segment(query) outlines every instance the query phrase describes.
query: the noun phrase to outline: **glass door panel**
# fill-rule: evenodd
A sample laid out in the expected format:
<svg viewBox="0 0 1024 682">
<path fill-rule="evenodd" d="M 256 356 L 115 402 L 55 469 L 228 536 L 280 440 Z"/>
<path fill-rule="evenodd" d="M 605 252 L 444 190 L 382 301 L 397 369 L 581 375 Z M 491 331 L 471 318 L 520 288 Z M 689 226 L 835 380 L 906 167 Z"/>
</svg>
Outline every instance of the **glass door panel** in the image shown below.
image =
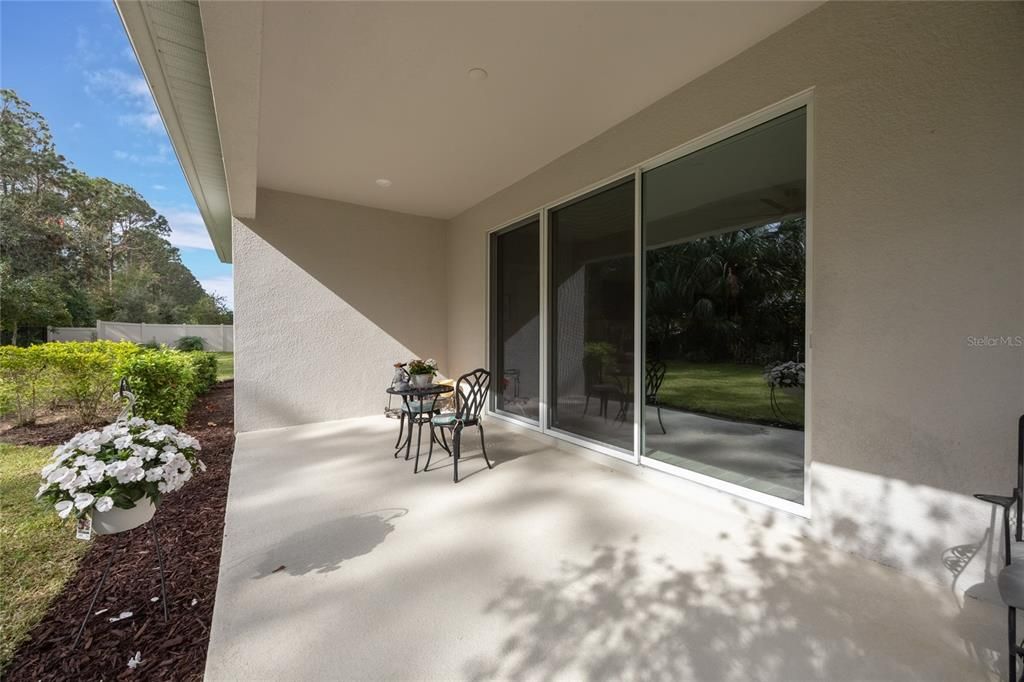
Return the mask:
<svg viewBox="0 0 1024 682">
<path fill-rule="evenodd" d="M 802 108 L 643 173 L 645 383 L 644 456 L 802 504 L 804 487 L 804 391 L 806 220 L 806 111 Z"/>
<path fill-rule="evenodd" d="M 491 325 L 492 409 L 534 422 L 539 422 L 540 398 L 540 227 L 538 218 L 528 223 L 491 235 Z"/>
<path fill-rule="evenodd" d="M 549 300 L 550 322 L 550 426 L 554 429 L 630 452 L 633 448 L 632 406 L 633 402 L 634 306 L 634 181 L 630 179 L 597 191 L 549 213 L 550 249 L 550 279 Z"/>
</svg>

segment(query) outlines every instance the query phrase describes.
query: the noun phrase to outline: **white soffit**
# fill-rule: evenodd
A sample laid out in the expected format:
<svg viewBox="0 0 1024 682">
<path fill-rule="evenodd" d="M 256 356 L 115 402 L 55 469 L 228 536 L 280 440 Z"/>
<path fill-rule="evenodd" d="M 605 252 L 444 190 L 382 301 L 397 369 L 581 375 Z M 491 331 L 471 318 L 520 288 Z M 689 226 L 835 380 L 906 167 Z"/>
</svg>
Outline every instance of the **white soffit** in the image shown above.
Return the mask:
<svg viewBox="0 0 1024 682">
<path fill-rule="evenodd" d="M 411 2 L 270 2 L 263 4 L 258 157 L 258 184 L 270 188 L 439 218 L 452 217 L 566 153 L 751 46 L 818 6 L 819 2 Z M 488 71 L 483 81 L 468 76 L 474 66 Z M 207 41 L 231 40 L 228 35 L 213 36 L 207 26 Z M 375 180 L 390 180 L 390 186 L 382 187 Z"/>
<path fill-rule="evenodd" d="M 183 171 L 220 259 L 224 262 L 231 261 L 231 212 L 204 43 L 204 39 L 198 2 L 186 0 L 114 0 L 174 147 Z"/>
</svg>

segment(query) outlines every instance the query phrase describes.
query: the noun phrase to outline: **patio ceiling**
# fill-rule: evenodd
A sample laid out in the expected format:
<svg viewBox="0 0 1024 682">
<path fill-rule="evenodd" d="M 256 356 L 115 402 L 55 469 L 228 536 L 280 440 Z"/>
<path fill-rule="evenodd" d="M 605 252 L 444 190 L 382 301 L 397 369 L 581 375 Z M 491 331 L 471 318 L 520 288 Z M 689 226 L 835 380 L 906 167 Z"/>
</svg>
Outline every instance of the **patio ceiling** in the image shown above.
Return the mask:
<svg viewBox="0 0 1024 682">
<path fill-rule="evenodd" d="M 187 36 L 201 29 L 215 110 L 208 108 L 206 125 L 216 125 L 225 168 L 227 199 L 234 217 L 254 217 L 256 186 L 439 218 L 449 219 L 590 139 L 814 9 L 820 2 L 716 2 L 444 3 L 200 2 L 201 26 L 192 0 L 163 3 L 116 0 L 124 15 L 146 19 L 154 6 L 183 6 L 182 19 L 161 34 L 167 45 L 174 45 L 173 30 Z M 159 87 L 166 80 L 167 50 L 154 43 L 152 21 L 125 22 L 186 171 L 194 135 L 178 121 L 179 93 Z M 209 216 L 206 221 L 223 260 L 230 257 L 230 233 Z M 197 181 L 193 193 L 209 202 L 209 188 Z M 468 74 L 473 68 L 485 69 L 489 77 L 479 81 Z M 379 187 L 377 179 L 389 179 L 390 187 Z"/>
<path fill-rule="evenodd" d="M 450 218 L 583 143 L 774 32 L 815 7 L 817 3 L 795 2 L 694 3 L 267 3 L 264 10 L 259 134 L 258 183 L 270 188 L 444 219 Z M 488 71 L 486 80 L 473 80 L 468 74 L 473 67 Z M 379 177 L 393 181 L 388 189 L 375 185 Z"/>
</svg>

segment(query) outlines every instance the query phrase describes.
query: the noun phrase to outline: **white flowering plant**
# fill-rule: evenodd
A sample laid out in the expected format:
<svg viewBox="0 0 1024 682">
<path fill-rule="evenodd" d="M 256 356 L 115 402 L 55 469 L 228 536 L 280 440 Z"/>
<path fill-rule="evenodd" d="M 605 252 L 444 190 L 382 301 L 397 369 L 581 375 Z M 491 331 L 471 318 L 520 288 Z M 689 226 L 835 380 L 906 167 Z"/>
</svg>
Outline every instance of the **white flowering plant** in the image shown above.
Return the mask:
<svg viewBox="0 0 1024 682">
<path fill-rule="evenodd" d="M 788 362 L 780 363 L 767 367 L 764 373 L 764 379 L 769 386 L 775 388 L 804 388 L 805 384 L 805 367 L 804 363 L 790 361 Z"/>
<path fill-rule="evenodd" d="M 438 370 L 437 363 L 434 359 L 428 359 L 424 360 L 418 359 L 412 359 L 407 365 L 407 370 L 410 375 L 436 375 Z"/>
<path fill-rule="evenodd" d="M 115 507 L 129 509 L 145 496 L 158 505 L 162 496 L 176 491 L 191 479 L 195 470 L 205 471 L 205 466 L 198 456 L 201 447 L 197 439 L 170 426 L 136 417 L 109 424 L 101 429 L 81 432 L 55 450 L 49 462 L 41 471 L 42 481 L 36 498 L 51 502 L 62 520 L 71 516 L 80 518 L 94 511 L 105 512 Z"/>
</svg>

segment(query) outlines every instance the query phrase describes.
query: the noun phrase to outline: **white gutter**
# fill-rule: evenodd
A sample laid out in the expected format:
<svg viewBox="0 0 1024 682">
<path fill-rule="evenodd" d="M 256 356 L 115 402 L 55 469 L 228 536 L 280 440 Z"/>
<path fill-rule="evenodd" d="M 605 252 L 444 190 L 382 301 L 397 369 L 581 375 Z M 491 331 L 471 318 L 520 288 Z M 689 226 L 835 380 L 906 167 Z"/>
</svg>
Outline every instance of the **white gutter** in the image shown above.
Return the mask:
<svg viewBox="0 0 1024 682">
<path fill-rule="evenodd" d="M 113 0 L 115 4 L 170 138 L 182 170 L 221 262 L 231 262 L 231 210 L 203 35 L 202 23 L 198 3 L 184 0 Z"/>
</svg>

